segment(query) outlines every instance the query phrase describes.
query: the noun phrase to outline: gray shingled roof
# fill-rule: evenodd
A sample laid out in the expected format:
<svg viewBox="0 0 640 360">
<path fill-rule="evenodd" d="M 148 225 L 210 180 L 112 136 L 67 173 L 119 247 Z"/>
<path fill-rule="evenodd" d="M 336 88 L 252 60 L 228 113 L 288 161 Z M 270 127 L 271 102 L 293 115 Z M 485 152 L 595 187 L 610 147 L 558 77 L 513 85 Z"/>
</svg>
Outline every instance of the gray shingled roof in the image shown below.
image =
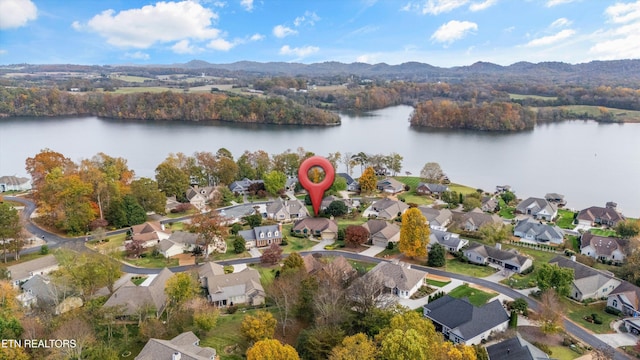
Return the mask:
<svg viewBox="0 0 640 360">
<path fill-rule="evenodd" d="M 516 207 L 516 211 L 525 214 L 529 213 L 535 215 L 539 212 L 546 209 L 548 213 L 553 214 L 557 210 L 556 206 L 545 199 L 539 198 L 529 197 L 519 203 Z"/>
<path fill-rule="evenodd" d="M 458 234 L 454 234 L 449 232 L 432 229 L 430 235 L 430 243 L 432 244 L 436 242 L 443 246 L 447 248 L 458 248 L 462 242 L 465 242 L 466 240 L 461 239 Z"/>
<path fill-rule="evenodd" d="M 136 286 L 130 283 L 122 286 L 115 291 L 102 307 L 124 306 L 123 314 L 128 315 L 134 315 L 140 307 L 150 305 L 155 307 L 156 311 L 162 311 L 166 302 L 166 296 L 164 289 L 167 281 L 173 274 L 168 268 L 164 268 L 151 282 L 148 286 Z"/>
<path fill-rule="evenodd" d="M 267 240 L 270 239 L 282 238 L 282 234 L 280 233 L 280 229 L 279 225 L 267 225 L 263 226 L 258 226 L 252 229 L 239 231 L 238 234 L 246 241 L 261 239 Z M 263 237 L 260 236 L 262 233 Z M 277 236 L 275 235 L 277 232 Z M 268 235 L 271 234 L 271 236 Z"/>
<path fill-rule="evenodd" d="M 141 351 L 139 355 L 135 357 L 135 360 L 171 360 L 174 353 L 180 353 L 182 360 L 210 360 L 216 358 L 216 350 L 209 347 L 202 347 L 198 346 L 200 340 L 193 332 L 189 331 L 181 334 L 170 340 L 154 339 L 150 339 Z"/>
<path fill-rule="evenodd" d="M 441 226 L 452 219 L 452 213 L 450 210 L 446 209 L 439 210 L 435 208 L 423 206 L 419 206 L 418 208 L 425 217 L 430 224 L 433 225 Z"/>
<path fill-rule="evenodd" d="M 522 266 L 528 259 L 528 257 L 518 254 L 516 250 L 504 250 L 482 244 L 476 242 L 472 242 L 469 246 L 468 251 L 474 251 L 484 256 L 503 261 L 510 261 L 515 262 Z"/>
<path fill-rule="evenodd" d="M 495 214 L 490 214 L 484 213 L 480 208 L 476 208 L 468 212 L 459 215 L 463 224 L 467 222 L 467 221 L 474 225 L 475 227 L 479 228 L 484 225 L 492 223 L 499 224 L 503 224 L 502 219 Z"/>
<path fill-rule="evenodd" d="M 429 313 L 425 315 L 433 320 L 450 328 L 452 332 L 464 339 L 470 339 L 509 320 L 509 317 L 498 299 L 479 307 L 475 307 L 465 299 L 459 299 L 446 295 L 428 304 L 424 305 L 424 309 L 429 310 Z"/>
<path fill-rule="evenodd" d="M 292 229 L 295 231 L 301 231 L 306 228 L 313 232 L 321 232 L 326 230 L 337 233 L 338 229 L 337 223 L 333 220 L 325 218 L 306 218 L 296 221 Z"/>
<path fill-rule="evenodd" d="M 574 278 L 573 285 L 583 294 L 589 294 L 596 291 L 613 278 L 613 275 L 602 272 L 568 258 L 558 255 L 549 261 L 550 264 L 556 264 L 560 267 L 565 268 L 570 268 L 574 270 Z"/>
<path fill-rule="evenodd" d="M 0 184 L 4 184 L 11 185 L 15 186 L 24 184 L 30 182 L 30 178 L 11 176 L 4 176 L 0 177 Z"/>
<path fill-rule="evenodd" d="M 521 338 L 519 334 L 514 337 L 489 346 L 486 349 L 490 359 L 493 360 L 534 360 L 549 359 L 548 355 L 522 338 Z"/>
<path fill-rule="evenodd" d="M 256 270 L 251 268 L 247 268 L 239 272 L 213 276 L 209 276 L 205 279 L 211 300 L 214 301 L 224 300 L 236 296 L 248 294 L 251 290 L 256 290 L 264 296 L 264 290 L 260 282 L 260 273 Z"/>
<path fill-rule="evenodd" d="M 406 291 L 410 290 L 420 282 L 422 282 L 427 273 L 419 270 L 411 269 L 409 264 L 401 263 L 393 263 L 381 262 L 368 272 L 366 276 L 377 276 L 382 275 L 386 287 L 391 288 L 397 288 L 400 290 Z"/>
<path fill-rule="evenodd" d="M 514 232 L 520 232 L 524 233 L 533 234 L 537 240 L 542 241 L 562 240 L 563 236 L 563 232 L 559 227 L 546 224 L 542 224 L 538 221 L 529 218 L 518 222 L 514 228 Z"/>
<path fill-rule="evenodd" d="M 398 213 L 404 212 L 409 206 L 403 202 L 386 198 L 375 202 L 371 205 L 373 209 L 378 212 L 378 216 L 383 218 L 392 219 L 397 217 Z"/>
<path fill-rule="evenodd" d="M 54 255 L 50 254 L 39 258 L 21 263 L 6 267 L 10 275 L 11 279 L 16 280 L 23 279 L 27 278 L 44 269 L 54 266 L 58 265 L 58 261 L 56 259 Z"/>
</svg>

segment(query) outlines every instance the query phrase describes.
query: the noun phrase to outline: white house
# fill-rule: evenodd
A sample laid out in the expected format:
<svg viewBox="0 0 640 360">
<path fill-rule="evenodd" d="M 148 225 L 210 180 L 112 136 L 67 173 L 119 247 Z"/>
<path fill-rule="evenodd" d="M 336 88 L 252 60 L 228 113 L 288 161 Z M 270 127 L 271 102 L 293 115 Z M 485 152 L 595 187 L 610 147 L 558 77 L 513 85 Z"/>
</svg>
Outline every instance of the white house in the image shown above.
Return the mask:
<svg viewBox="0 0 640 360">
<path fill-rule="evenodd" d="M 0 176 L 0 192 L 13 191 L 27 191 L 31 189 L 31 179 L 27 178 L 12 176 Z"/>
</svg>

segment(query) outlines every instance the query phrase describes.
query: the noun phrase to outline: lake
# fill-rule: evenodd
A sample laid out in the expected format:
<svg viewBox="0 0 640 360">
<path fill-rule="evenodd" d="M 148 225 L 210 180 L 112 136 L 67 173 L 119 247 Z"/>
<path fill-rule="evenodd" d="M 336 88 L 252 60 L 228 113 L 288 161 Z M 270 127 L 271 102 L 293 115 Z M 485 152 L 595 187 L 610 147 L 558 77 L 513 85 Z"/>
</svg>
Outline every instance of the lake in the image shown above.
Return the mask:
<svg viewBox="0 0 640 360">
<path fill-rule="evenodd" d="M 510 184 L 519 197 L 543 197 L 549 191 L 564 194 L 570 208 L 579 209 L 594 205 L 603 206 L 608 201 L 616 201 L 624 214 L 631 217 L 640 217 L 640 124 L 601 124 L 591 121 L 568 121 L 560 123 L 539 125 L 532 131 L 502 134 L 459 130 L 417 130 L 409 127 L 408 118 L 413 108 L 406 106 L 396 106 L 361 115 L 341 114 L 342 125 L 333 127 L 310 127 L 216 123 L 159 122 L 106 120 L 93 117 L 65 118 L 18 118 L 0 119 L 0 175 L 26 176 L 24 161 L 44 148 L 55 150 L 77 162 L 101 152 L 116 157 L 124 157 L 137 176 L 153 177 L 155 167 L 170 153 L 182 152 L 189 155 L 197 151 L 215 152 L 222 147 L 229 149 L 237 159 L 245 150 L 261 150 L 273 154 L 302 147 L 322 156 L 332 152 L 398 153 L 404 157 L 402 175 L 406 170 L 417 176 L 425 162 L 438 162 L 452 181 L 491 191 L 498 185 Z M 354 176 L 361 170 L 356 166 Z"/>
</svg>

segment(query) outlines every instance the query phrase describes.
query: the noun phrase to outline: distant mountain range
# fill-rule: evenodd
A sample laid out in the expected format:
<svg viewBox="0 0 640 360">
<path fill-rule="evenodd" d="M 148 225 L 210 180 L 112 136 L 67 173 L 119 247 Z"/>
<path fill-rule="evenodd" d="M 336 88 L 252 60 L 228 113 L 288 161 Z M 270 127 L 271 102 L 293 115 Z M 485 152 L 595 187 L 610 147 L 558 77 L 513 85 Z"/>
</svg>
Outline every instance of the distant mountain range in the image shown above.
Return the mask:
<svg viewBox="0 0 640 360">
<path fill-rule="evenodd" d="M 329 62 L 306 64 L 299 63 L 242 61 L 226 64 L 215 64 L 202 60 L 193 60 L 186 63 L 143 65 L 124 65 L 98 66 L 74 65 L 28 65 L 24 64 L 4 66 L 0 69 L 2 73 L 11 72 L 12 68 L 35 71 L 106 71 L 125 71 L 132 72 L 141 71 L 175 73 L 179 71 L 196 73 L 201 72 L 210 72 L 219 75 L 226 73 L 230 76 L 246 75 L 253 76 L 294 76 L 315 77 L 338 76 L 357 76 L 363 78 L 393 80 L 424 81 L 460 81 L 468 79 L 495 81 L 500 80 L 522 80 L 537 83 L 572 84 L 591 84 L 624 85 L 636 88 L 640 79 L 640 59 L 630 59 L 628 60 L 594 61 L 575 65 L 559 62 L 544 62 L 538 63 L 518 62 L 508 66 L 503 66 L 487 62 L 477 62 L 471 65 L 445 68 L 418 62 L 408 62 L 397 65 L 379 64 Z"/>
</svg>

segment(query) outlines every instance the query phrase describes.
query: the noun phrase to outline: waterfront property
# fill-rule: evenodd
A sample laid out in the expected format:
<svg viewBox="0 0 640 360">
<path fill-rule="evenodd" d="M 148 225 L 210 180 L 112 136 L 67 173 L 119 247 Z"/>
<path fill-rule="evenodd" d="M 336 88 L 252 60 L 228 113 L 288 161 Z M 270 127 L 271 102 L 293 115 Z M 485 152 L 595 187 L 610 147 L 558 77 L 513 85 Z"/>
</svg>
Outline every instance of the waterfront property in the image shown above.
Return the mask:
<svg viewBox="0 0 640 360">
<path fill-rule="evenodd" d="M 602 261 L 610 261 L 618 263 L 624 262 L 629 241 L 624 239 L 609 237 L 598 236 L 586 231 L 581 237 L 580 242 L 580 253 Z"/>
<path fill-rule="evenodd" d="M 536 243 L 543 243 L 562 244 L 563 240 L 563 233 L 561 229 L 554 225 L 545 224 L 530 218 L 519 221 L 514 228 L 514 235 L 521 238 L 521 241 Z"/>
<path fill-rule="evenodd" d="M 601 225 L 613 227 L 619 222 L 624 220 L 625 218 L 621 213 L 617 211 L 617 204 L 614 202 L 607 202 L 604 207 L 600 207 L 594 206 L 581 210 L 576 217 L 579 225 L 590 227 L 596 225 Z"/>
<path fill-rule="evenodd" d="M 465 299 L 459 299 L 446 295 L 423 306 L 423 315 L 432 321 L 437 331 L 442 333 L 445 338 L 457 344 L 473 345 L 480 344 L 482 340 L 486 340 L 491 334 L 505 331 L 508 327 L 509 317 L 506 311 L 498 299 L 479 307 L 474 306 Z"/>
<path fill-rule="evenodd" d="M 622 281 L 620 285 L 613 290 L 607 297 L 607 306 L 614 308 L 620 311 L 623 316 L 640 317 L 640 288 L 626 281 Z"/>
<path fill-rule="evenodd" d="M 529 197 L 518 204 L 515 209 L 515 213 L 530 215 L 539 220 L 543 220 L 550 221 L 557 216 L 557 207 L 555 204 L 551 203 L 545 199 L 539 198 Z"/>
</svg>

